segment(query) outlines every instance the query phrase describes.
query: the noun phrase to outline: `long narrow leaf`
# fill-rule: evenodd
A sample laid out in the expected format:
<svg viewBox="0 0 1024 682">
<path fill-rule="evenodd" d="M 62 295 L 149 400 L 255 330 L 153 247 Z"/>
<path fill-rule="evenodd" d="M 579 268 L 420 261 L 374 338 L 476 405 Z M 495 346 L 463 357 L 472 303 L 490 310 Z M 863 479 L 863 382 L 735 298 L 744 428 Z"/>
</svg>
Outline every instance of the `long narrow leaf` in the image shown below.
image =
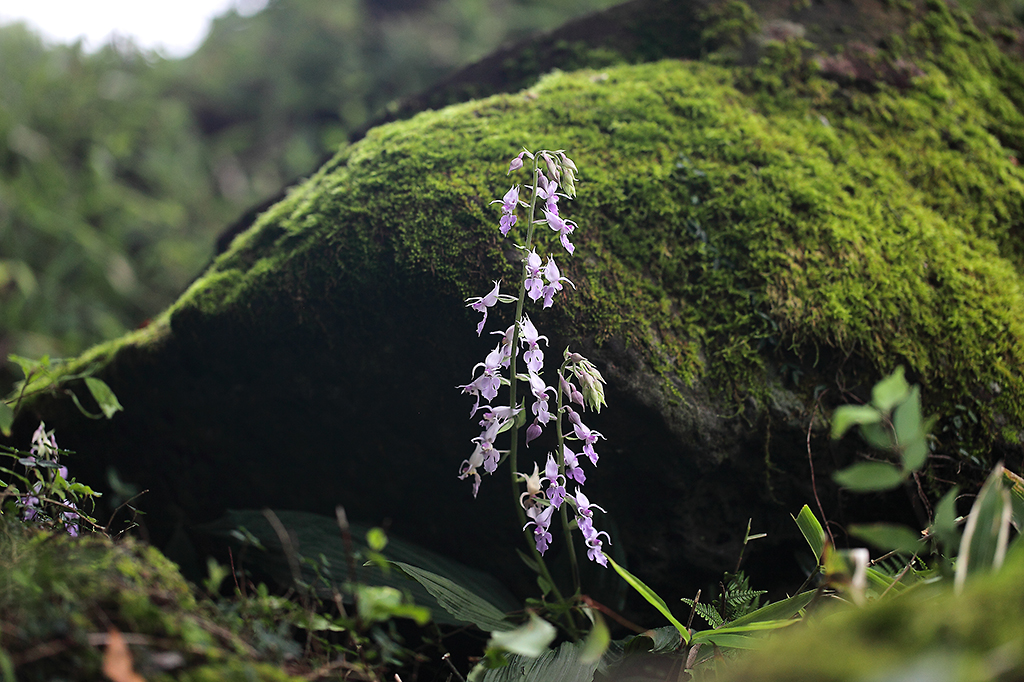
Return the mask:
<svg viewBox="0 0 1024 682">
<path fill-rule="evenodd" d="M 809 604 L 815 595 L 816 590 L 810 590 L 794 596 L 767 605 L 755 611 L 738 618 L 730 623 L 731 628 L 757 622 L 789 619 Z"/>
<path fill-rule="evenodd" d="M 820 563 L 825 543 L 825 532 L 808 505 L 804 505 L 801 509 L 797 516 L 793 517 L 797 525 L 810 547 L 816 561 Z"/>
<path fill-rule="evenodd" d="M 759 649 L 764 648 L 767 643 L 767 638 L 735 633 L 721 633 L 716 630 L 709 630 L 695 633 L 694 638 L 694 643 L 711 643 L 723 648 L 746 649 Z M 697 637 L 707 633 L 707 637 Z"/>
<path fill-rule="evenodd" d="M 1005 555 L 1009 534 L 1009 528 L 1012 516 L 1012 502 L 1009 488 L 1003 475 L 1003 468 L 1000 463 L 994 469 L 980 491 L 969 514 L 962 538 L 957 563 L 955 582 L 956 589 L 961 591 L 968 576 L 988 572 L 999 568 Z"/>
<path fill-rule="evenodd" d="M 616 572 L 642 596 L 661 613 L 666 617 L 669 621 L 679 632 L 684 642 L 689 643 L 690 639 L 690 634 L 686 627 L 684 626 L 672 615 L 663 599 L 647 586 L 638 578 L 619 565 L 608 556 L 608 560 Z"/>
</svg>

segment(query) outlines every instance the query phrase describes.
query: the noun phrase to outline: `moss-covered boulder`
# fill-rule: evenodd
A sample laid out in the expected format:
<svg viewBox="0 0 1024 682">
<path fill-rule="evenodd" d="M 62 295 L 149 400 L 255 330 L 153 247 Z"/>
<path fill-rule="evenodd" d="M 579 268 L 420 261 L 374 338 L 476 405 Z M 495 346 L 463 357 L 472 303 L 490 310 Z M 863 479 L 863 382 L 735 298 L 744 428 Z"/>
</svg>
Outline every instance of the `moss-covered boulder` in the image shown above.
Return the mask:
<svg viewBox="0 0 1024 682">
<path fill-rule="evenodd" d="M 996 455 L 1019 454 L 1024 414 L 1024 298 L 1021 287 L 1024 174 L 1016 160 L 1024 145 L 1024 69 L 966 17 L 933 0 L 926 7 L 875 8 L 877 25 L 901 26 L 901 32 L 876 45 L 824 51 L 791 26 L 776 36 L 738 2 L 712 10 L 724 50 L 703 61 L 672 60 L 547 75 L 534 87 L 425 113 L 373 129 L 257 220 L 172 307 L 143 330 L 85 354 L 71 369 L 94 364 L 127 409 L 110 421 L 86 421 L 60 390 L 33 400 L 18 422 L 24 435 L 43 417 L 64 446 L 77 451 L 72 473 L 99 485 L 110 470 L 148 492 L 142 500 L 153 537 L 164 540 L 229 508 L 269 506 L 331 513 L 341 503 L 354 519 L 391 519 L 393 532 L 514 579 L 519 540 L 505 477 L 486 481 L 477 501 L 455 476 L 476 431 L 458 389 L 493 344 L 473 333 L 477 319 L 463 299 L 486 293 L 493 278 L 515 279 L 517 230 L 502 241 L 492 201 L 507 190 L 506 163 L 522 146 L 567 149 L 580 169 L 579 196 L 563 210 L 578 223 L 576 256 L 561 263 L 577 290 L 534 319 L 557 355 L 567 343 L 591 357 L 609 380 L 608 407 L 590 424 L 608 437 L 587 491 L 607 509 L 614 550 L 669 599 L 735 563 L 749 518 L 776 543 L 796 534 L 788 515 L 813 497 L 809 460 L 815 460 L 820 497 L 834 520 L 845 513 L 823 475 L 853 455 L 830 447 L 823 425 L 832 405 L 851 400 L 898 364 L 922 385 L 928 408 L 942 416 L 931 472 L 946 479 L 940 463 L 968 478 Z M 540 252 L 559 249 L 550 232 L 541 235 Z M 542 462 L 549 443 L 539 442 L 527 454 Z"/>
<path fill-rule="evenodd" d="M 262 682 L 286 682 L 299 679 L 266 662 L 249 641 L 225 627 L 225 621 L 210 604 L 200 604 L 175 565 L 154 548 L 129 539 L 116 543 L 100 535 L 78 538 L 47 531 L 31 531 L 20 523 L 0 518 L 0 621 L 4 625 L 0 639 L 0 669 L 6 679 L 30 681 L 109 679 L 137 679 L 130 672 L 150 680 L 256 680 Z"/>
</svg>

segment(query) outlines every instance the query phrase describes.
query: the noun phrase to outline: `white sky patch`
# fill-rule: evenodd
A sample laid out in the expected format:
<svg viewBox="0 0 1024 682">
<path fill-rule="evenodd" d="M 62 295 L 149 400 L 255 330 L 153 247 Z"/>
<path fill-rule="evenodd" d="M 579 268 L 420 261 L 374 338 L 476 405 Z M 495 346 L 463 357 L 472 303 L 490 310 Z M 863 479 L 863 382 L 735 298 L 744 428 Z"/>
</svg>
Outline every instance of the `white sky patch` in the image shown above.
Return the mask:
<svg viewBox="0 0 1024 682">
<path fill-rule="evenodd" d="M 185 57 L 199 46 L 209 30 L 212 19 L 233 8 L 245 15 L 252 15 L 267 5 L 267 0 L 0 0 L 0 23 L 25 22 L 40 32 L 49 42 L 70 43 L 82 38 L 87 50 L 94 51 L 115 36 L 132 37 L 141 48 L 159 50 L 169 57 Z"/>
</svg>

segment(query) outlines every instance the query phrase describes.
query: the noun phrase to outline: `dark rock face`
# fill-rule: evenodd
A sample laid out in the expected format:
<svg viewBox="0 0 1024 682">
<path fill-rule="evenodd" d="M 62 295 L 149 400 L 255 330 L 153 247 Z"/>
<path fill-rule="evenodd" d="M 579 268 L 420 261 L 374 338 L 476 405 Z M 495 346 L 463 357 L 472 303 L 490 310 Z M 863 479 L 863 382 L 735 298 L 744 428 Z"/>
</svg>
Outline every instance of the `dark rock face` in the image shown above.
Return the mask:
<svg viewBox="0 0 1024 682">
<path fill-rule="evenodd" d="M 600 467 L 588 475 L 587 495 L 607 509 L 614 552 L 671 602 L 735 567 L 748 522 L 769 534 L 759 559 L 765 581 L 800 580 L 784 549 L 798 535 L 788 515 L 815 499 L 809 462 L 814 461 L 820 496 L 831 520 L 908 508 L 905 501 L 841 499 L 827 481 L 827 472 L 849 461 L 857 444 L 831 445 L 823 427 L 830 408 L 855 397 L 898 363 L 906 366 L 934 410 L 948 416 L 967 403 L 982 417 L 977 432 L 947 420 L 936 455 L 999 450 L 1019 459 L 1024 399 L 1020 229 L 1024 220 L 1024 178 L 1009 151 L 1021 133 L 1021 68 L 961 18 L 934 4 L 921 15 L 897 13 L 913 40 L 877 60 L 912 59 L 924 75 L 904 91 L 877 85 L 871 92 L 816 76 L 800 44 L 774 42 L 756 67 L 672 61 L 553 75 L 527 91 L 462 104 L 374 129 L 257 220 L 174 306 L 145 330 L 86 354 L 127 408 L 110 422 L 86 422 L 60 394 L 35 400 L 18 421 L 23 439 L 43 417 L 63 446 L 78 451 L 71 472 L 101 487 L 109 467 L 144 490 L 145 525 L 158 543 L 230 508 L 278 507 L 331 514 L 338 503 L 361 522 L 390 520 L 392 532 L 496 574 L 522 595 L 533 589 L 513 550 L 521 544 L 506 469 L 485 480 L 477 500 L 456 474 L 478 431 L 467 415 L 473 401 L 456 390 L 494 343 L 473 333 L 478 314 L 465 310 L 464 298 L 485 293 L 494 277 L 516 282 L 515 233 L 501 241 L 492 200 L 507 190 L 506 163 L 521 145 L 567 149 L 581 170 L 578 200 L 562 207 L 579 225 L 576 256 L 561 262 L 578 289 L 533 317 L 556 359 L 567 344 L 591 358 L 608 379 L 608 409 L 586 420 L 608 438 L 599 444 Z M 616 581 L 605 571 L 586 584 L 591 592 L 614 600 Z M 542 463 L 552 443 L 541 438 L 521 458 Z M 561 248 L 550 233 L 539 236 L 538 250 L 545 254 Z M 505 329 L 510 313 L 502 311 L 487 329 Z"/>
</svg>

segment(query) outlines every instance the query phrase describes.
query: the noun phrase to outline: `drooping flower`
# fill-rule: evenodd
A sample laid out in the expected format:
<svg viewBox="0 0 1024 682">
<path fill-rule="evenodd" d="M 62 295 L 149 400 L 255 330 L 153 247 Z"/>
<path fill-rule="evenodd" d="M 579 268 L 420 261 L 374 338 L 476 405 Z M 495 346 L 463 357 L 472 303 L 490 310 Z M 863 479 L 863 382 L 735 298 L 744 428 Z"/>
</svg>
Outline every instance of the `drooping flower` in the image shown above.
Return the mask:
<svg viewBox="0 0 1024 682">
<path fill-rule="evenodd" d="M 524 166 L 523 157 L 524 155 L 532 159 L 534 158 L 530 152 L 524 149 L 524 150 L 511 160 L 507 175 L 514 171 L 520 169 Z"/>
<path fill-rule="evenodd" d="M 570 255 L 574 253 L 575 247 L 569 240 L 568 237 L 574 230 L 578 226 L 572 221 L 568 220 L 564 220 L 556 214 L 545 208 L 544 213 L 547 224 L 554 231 L 559 233 L 559 238 L 562 245 Z"/>
<path fill-rule="evenodd" d="M 473 310 L 483 313 L 483 318 L 478 325 L 477 330 L 478 337 L 481 334 L 487 319 L 489 308 L 494 306 L 498 302 L 500 285 L 499 281 L 494 281 L 494 287 L 489 293 L 482 297 L 472 297 L 466 299 L 467 303 Z"/>
<path fill-rule="evenodd" d="M 484 456 L 482 447 L 478 444 L 469 458 L 462 463 L 460 470 L 459 479 L 463 480 L 469 476 L 473 476 L 473 496 L 476 497 L 481 483 L 481 478 L 477 470 L 484 462 Z"/>
<path fill-rule="evenodd" d="M 574 480 L 581 485 L 585 483 L 586 479 L 584 471 L 579 467 L 577 454 L 571 451 L 568 447 L 563 444 L 563 459 L 565 463 L 565 472 L 566 478 Z"/>
<path fill-rule="evenodd" d="M 538 172 L 537 193 L 537 197 L 541 199 L 545 202 L 543 209 L 557 216 L 559 214 L 557 204 L 558 197 L 557 192 L 558 186 L 557 182 L 550 182 L 542 172 Z"/>
<path fill-rule="evenodd" d="M 464 393 L 476 396 L 476 401 L 471 411 L 471 418 L 480 408 L 481 397 L 488 401 L 492 400 L 497 396 L 501 380 L 500 370 L 504 362 L 502 349 L 500 345 L 490 352 L 483 363 L 478 363 L 473 369 L 474 373 L 479 366 L 485 368 L 481 375 L 468 384 L 457 386 Z"/>
<path fill-rule="evenodd" d="M 549 531 L 549 528 L 554 507 L 552 506 L 547 506 L 542 509 L 537 505 L 526 511 L 531 520 L 524 526 L 524 530 L 533 524 L 534 528 L 534 538 L 538 552 L 543 556 L 553 539 Z"/>
<path fill-rule="evenodd" d="M 561 291 L 563 287 L 561 283 L 566 282 L 575 288 L 574 284 L 566 278 L 561 276 L 558 268 L 553 258 L 549 256 L 548 261 L 544 269 L 544 276 L 548 284 L 542 288 L 541 293 L 544 299 L 543 304 L 543 308 L 551 307 L 555 293 Z"/>
<path fill-rule="evenodd" d="M 559 474 L 559 467 L 553 455 L 549 453 L 545 468 L 545 475 L 542 480 L 547 483 L 547 487 L 544 493 L 555 509 L 559 508 L 567 494 L 564 485 L 565 480 L 563 476 Z"/>
<path fill-rule="evenodd" d="M 526 482 L 526 491 L 520 495 L 519 501 L 522 507 L 528 511 L 537 505 L 537 497 L 540 495 L 542 487 L 542 480 L 539 474 L 539 466 L 534 462 L 534 470 L 532 474 L 528 476 L 522 473 L 516 472 L 517 478 Z"/>
<path fill-rule="evenodd" d="M 542 278 L 543 267 L 541 259 L 535 250 L 531 250 L 525 261 L 526 277 L 524 282 L 527 295 L 534 301 L 539 300 L 544 294 L 544 281 Z"/>
<path fill-rule="evenodd" d="M 524 359 L 530 372 L 537 373 L 542 370 L 544 355 L 538 344 L 540 340 L 548 341 L 547 337 L 540 335 L 537 329 L 527 316 L 524 316 L 520 323 L 521 337 L 521 342 L 529 348 L 524 354 Z"/>
<path fill-rule="evenodd" d="M 502 216 L 499 223 L 499 230 L 503 236 L 507 236 L 511 228 L 517 221 L 515 210 L 519 202 L 519 185 L 513 185 L 506 193 L 501 200 L 495 200 L 490 203 L 502 203 Z"/>
</svg>

